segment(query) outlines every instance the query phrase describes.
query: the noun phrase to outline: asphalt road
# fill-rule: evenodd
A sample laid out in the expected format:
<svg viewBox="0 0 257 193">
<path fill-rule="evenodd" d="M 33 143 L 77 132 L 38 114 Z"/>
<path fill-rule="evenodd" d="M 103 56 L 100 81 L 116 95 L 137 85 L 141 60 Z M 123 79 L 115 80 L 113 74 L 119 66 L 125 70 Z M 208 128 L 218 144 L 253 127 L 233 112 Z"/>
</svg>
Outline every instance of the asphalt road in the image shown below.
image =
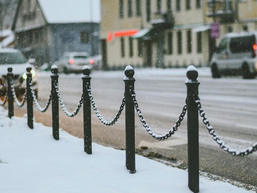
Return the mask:
<svg viewBox="0 0 257 193">
<path fill-rule="evenodd" d="M 224 77 L 220 79 L 212 79 L 205 69 L 202 76 L 199 70 L 200 75 L 198 79 L 200 83 L 199 90 L 199 94 L 203 108 L 206 112 L 206 116 L 217 133 L 224 142 L 232 148 L 237 150 L 244 149 L 257 142 L 257 128 L 256 124 L 257 106 L 257 80 L 244 80 L 240 77 Z M 135 75 L 135 89 L 138 102 L 146 121 L 155 132 L 159 134 L 165 134 L 175 123 L 185 103 L 186 94 L 185 75 L 186 69 L 184 73 L 157 73 L 150 71 L 139 69 Z M 255 186 L 257 186 L 257 154 L 256 152 L 246 157 L 235 157 L 225 152 L 214 142 L 199 118 L 200 126 L 199 130 L 200 150 L 200 170 L 206 172 Z M 136 145 L 138 153 L 148 156 L 170 161 L 172 165 L 178 165 L 183 168 L 187 168 L 187 119 L 185 118 L 181 126 L 174 136 L 163 142 L 156 141 L 146 132 L 136 115 Z M 93 72 L 91 83 L 93 97 L 100 112 L 105 119 L 109 120 L 114 117 L 118 110 L 124 95 L 124 84 L 123 80 L 124 74 L 121 70 L 120 72 Z M 113 127 L 107 127 L 101 124 L 92 110 L 92 123 L 93 141 L 120 149 L 124 148 L 124 142 L 125 118 L 124 111 L 119 120 Z M 73 111 L 77 105 L 82 92 L 82 86 L 81 75 L 60 75 L 59 80 L 59 88 L 61 96 L 69 111 Z M 61 128 L 78 137 L 83 137 L 82 118 L 82 111 L 76 118 L 69 118 L 65 116 L 63 112 L 60 112 L 60 124 Z M 50 73 L 39 73 L 39 99 L 44 106 L 50 92 Z M 35 111 L 35 120 L 42 122 L 47 125 L 51 125 L 51 109 L 43 114 Z M 17 110 L 16 114 L 23 114 L 24 110 Z M 142 146 L 148 149 L 141 149 Z"/>
</svg>

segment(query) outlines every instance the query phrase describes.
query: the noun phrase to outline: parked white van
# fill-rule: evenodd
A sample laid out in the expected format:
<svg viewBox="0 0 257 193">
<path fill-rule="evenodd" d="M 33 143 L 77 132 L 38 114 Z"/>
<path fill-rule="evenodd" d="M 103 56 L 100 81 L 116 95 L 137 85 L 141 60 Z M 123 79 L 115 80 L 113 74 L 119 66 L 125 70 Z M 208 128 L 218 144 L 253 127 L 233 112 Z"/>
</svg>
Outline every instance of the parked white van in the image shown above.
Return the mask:
<svg viewBox="0 0 257 193">
<path fill-rule="evenodd" d="M 210 65 L 213 78 L 220 78 L 222 74 L 235 74 L 242 75 L 244 79 L 248 79 L 256 77 L 257 72 L 257 36 L 257 32 L 241 32 L 239 33 L 229 33 L 224 36 L 220 42 L 210 62 Z"/>
</svg>

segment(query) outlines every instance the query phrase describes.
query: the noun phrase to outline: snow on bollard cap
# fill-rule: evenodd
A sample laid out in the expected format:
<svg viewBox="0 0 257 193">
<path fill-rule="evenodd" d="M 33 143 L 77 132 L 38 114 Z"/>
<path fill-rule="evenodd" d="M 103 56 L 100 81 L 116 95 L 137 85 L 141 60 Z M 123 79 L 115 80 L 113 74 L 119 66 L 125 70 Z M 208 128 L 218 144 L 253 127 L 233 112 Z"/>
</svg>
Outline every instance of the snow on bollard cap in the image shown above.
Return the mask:
<svg viewBox="0 0 257 193">
<path fill-rule="evenodd" d="M 52 65 L 51 68 L 51 72 L 55 74 L 59 73 L 58 72 L 58 68 L 57 65 Z"/>
<path fill-rule="evenodd" d="M 85 65 L 84 67 L 83 65 L 82 71 L 83 75 L 89 76 L 90 74 L 90 70 L 89 66 Z"/>
<path fill-rule="evenodd" d="M 124 72 L 126 76 L 126 77 L 130 78 L 134 78 L 133 77 L 135 73 L 134 70 L 132 66 L 128 65 L 128 67 L 127 65 Z"/>
<path fill-rule="evenodd" d="M 187 77 L 189 80 L 196 81 L 198 77 L 198 72 L 196 68 L 192 65 L 190 65 L 189 67 L 188 65 L 186 76 L 187 74 Z"/>
</svg>

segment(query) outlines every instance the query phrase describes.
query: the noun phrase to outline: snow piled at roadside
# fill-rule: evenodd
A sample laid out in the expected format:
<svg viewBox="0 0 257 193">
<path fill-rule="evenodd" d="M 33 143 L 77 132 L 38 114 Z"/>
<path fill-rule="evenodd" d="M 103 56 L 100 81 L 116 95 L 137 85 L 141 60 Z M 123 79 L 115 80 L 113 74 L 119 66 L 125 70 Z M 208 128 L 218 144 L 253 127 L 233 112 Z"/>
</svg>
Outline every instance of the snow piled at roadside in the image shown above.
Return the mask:
<svg viewBox="0 0 257 193">
<path fill-rule="evenodd" d="M 14 117 L 10 120 L 7 116 L 7 113 L 1 106 L 0 114 L 0 193 L 26 193 L 30 192 L 37 193 L 69 193 L 73 192 L 78 193 L 86 192 L 95 193 L 154 193 L 158 192 L 167 193 L 173 192 L 180 193 L 191 193 L 187 186 L 187 172 L 179 169 L 170 167 L 155 161 L 140 156 L 136 156 L 136 162 L 137 174 L 130 174 L 125 167 L 125 152 L 93 143 L 93 155 L 88 155 L 83 150 L 83 140 L 70 135 L 60 129 L 60 141 L 54 140 L 51 135 L 52 131 L 50 127 L 46 127 L 39 123 L 35 123 L 33 131 L 27 127 L 25 118 L 20 118 Z M 254 192 L 242 189 L 221 181 L 213 181 L 205 177 L 200 177 L 200 192 L 206 193 L 228 192 L 239 193 Z"/>
</svg>

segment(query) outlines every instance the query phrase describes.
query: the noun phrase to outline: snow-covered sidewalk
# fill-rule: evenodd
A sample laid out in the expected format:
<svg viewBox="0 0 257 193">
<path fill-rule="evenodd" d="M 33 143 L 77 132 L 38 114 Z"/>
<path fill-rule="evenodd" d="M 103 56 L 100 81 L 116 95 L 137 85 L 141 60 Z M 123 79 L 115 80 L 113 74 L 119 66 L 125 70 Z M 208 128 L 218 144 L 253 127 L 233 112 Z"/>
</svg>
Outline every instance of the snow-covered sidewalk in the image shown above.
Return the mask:
<svg viewBox="0 0 257 193">
<path fill-rule="evenodd" d="M 125 152 L 93 143 L 93 155 L 88 155 L 83 150 L 83 140 L 70 135 L 62 130 L 60 132 L 60 140 L 56 141 L 51 137 L 52 129 L 35 122 L 33 131 L 26 126 L 26 119 L 14 117 L 10 120 L 7 116 L 7 112 L 0 106 L 0 192 L 3 193 L 98 193 L 169 193 L 191 193 L 187 186 L 187 171 L 182 170 L 170 167 L 155 161 L 140 156 L 136 156 L 136 162 L 137 174 L 130 174 L 125 167 Z M 233 186 L 227 183 L 218 181 L 213 181 L 205 177 L 200 177 L 200 192 L 203 193 L 231 192 L 236 193 L 246 193 L 254 192 Z"/>
</svg>

